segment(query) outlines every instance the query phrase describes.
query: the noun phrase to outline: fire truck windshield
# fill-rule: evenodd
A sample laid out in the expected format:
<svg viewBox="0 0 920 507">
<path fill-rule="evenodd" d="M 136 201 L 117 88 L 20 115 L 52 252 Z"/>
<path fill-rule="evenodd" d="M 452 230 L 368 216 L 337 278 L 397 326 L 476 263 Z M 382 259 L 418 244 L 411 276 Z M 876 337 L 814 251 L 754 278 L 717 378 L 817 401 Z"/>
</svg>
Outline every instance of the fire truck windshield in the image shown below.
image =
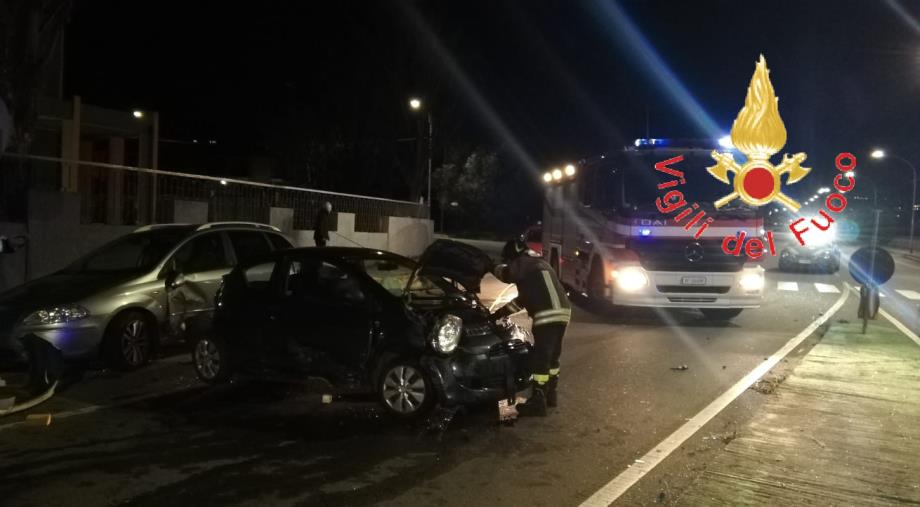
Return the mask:
<svg viewBox="0 0 920 507">
<path fill-rule="evenodd" d="M 706 167 L 712 165 L 712 161 L 707 152 L 700 150 L 694 150 L 689 153 L 669 150 L 647 150 L 643 151 L 628 151 L 617 157 L 612 157 L 596 167 L 596 174 L 587 177 L 584 195 L 586 201 L 597 209 L 615 210 L 624 213 L 657 211 L 655 204 L 656 198 L 660 197 L 668 190 L 659 190 L 657 185 L 675 178 L 654 169 L 655 164 L 680 154 L 684 154 L 685 160 L 671 167 L 684 172 L 686 183 L 673 188 L 684 193 L 686 201 L 698 203 L 703 206 L 711 207 L 713 202 L 731 192 L 731 187 L 715 179 L 706 171 Z M 749 210 L 752 209 L 738 201 L 724 210 Z"/>
</svg>

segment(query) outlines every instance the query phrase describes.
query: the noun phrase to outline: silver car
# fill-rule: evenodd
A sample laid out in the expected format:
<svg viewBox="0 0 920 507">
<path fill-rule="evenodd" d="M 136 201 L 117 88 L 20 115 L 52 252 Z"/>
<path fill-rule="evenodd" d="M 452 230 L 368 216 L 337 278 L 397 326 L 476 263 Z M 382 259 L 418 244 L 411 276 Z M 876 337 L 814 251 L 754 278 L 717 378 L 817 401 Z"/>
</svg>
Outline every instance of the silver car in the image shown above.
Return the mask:
<svg viewBox="0 0 920 507">
<path fill-rule="evenodd" d="M 110 242 L 81 258 L 63 270 L 29 282 L 0 294 L 0 351 L 16 360 L 34 359 L 36 354 L 43 356 L 41 363 L 66 361 L 100 358 L 112 367 L 128 371 L 144 366 L 157 346 L 209 326 L 216 292 L 223 276 L 237 264 L 293 245 L 275 227 L 252 223 L 222 222 L 199 225 L 170 224 L 146 226 Z M 49 373 L 40 374 L 48 382 Z"/>
</svg>

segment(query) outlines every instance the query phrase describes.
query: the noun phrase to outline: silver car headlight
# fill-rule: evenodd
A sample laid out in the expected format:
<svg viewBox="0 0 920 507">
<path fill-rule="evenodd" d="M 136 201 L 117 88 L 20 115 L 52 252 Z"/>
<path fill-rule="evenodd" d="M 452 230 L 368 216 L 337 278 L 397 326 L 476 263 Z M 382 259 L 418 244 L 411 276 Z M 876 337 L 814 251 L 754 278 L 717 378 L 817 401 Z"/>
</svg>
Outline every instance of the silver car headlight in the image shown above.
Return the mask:
<svg viewBox="0 0 920 507">
<path fill-rule="evenodd" d="M 23 321 L 23 325 L 45 325 L 70 322 L 80 320 L 89 316 L 89 311 L 79 305 L 71 304 L 69 305 L 62 305 L 45 308 L 34 312 L 27 316 Z"/>
<path fill-rule="evenodd" d="M 454 351 L 458 346 L 462 333 L 463 323 L 461 318 L 453 315 L 447 314 L 438 319 L 438 322 L 432 332 L 431 342 L 434 350 L 440 353 L 448 354 Z"/>
</svg>

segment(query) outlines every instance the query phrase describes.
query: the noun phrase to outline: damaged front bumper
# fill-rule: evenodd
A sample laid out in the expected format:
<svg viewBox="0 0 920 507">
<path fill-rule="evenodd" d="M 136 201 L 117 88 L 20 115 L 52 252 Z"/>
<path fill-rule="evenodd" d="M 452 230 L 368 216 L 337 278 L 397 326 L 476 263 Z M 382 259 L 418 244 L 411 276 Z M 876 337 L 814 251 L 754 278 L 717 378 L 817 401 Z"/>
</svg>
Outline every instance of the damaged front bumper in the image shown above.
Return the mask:
<svg viewBox="0 0 920 507">
<path fill-rule="evenodd" d="M 520 340 L 511 340 L 495 344 L 486 351 L 474 353 L 460 349 L 449 356 L 428 355 L 421 359 L 421 364 L 427 371 L 439 395 L 440 401 L 445 406 L 493 402 L 503 399 L 510 399 L 530 384 L 530 344 Z"/>
</svg>

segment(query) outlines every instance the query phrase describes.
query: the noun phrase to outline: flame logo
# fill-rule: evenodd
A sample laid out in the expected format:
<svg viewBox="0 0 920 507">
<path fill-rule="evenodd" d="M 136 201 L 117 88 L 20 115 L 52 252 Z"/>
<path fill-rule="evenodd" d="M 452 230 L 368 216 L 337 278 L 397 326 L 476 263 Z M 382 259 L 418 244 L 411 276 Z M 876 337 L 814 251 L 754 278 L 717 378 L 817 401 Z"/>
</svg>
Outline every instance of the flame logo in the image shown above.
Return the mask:
<svg viewBox="0 0 920 507">
<path fill-rule="evenodd" d="M 731 152 L 712 151 L 711 156 L 716 163 L 706 169 L 716 179 L 734 187 L 734 191 L 716 201 L 714 205 L 718 209 L 739 198 L 750 206 L 761 206 L 776 200 L 793 211 L 798 211 L 800 204 L 783 193 L 781 175 L 788 174 L 786 184 L 796 183 L 807 175 L 811 168 L 800 166 L 807 158 L 805 153 L 785 154 L 779 165 L 773 166 L 769 159 L 786 144 L 787 133 L 778 109 L 778 101 L 773 88 L 764 56 L 761 53 L 748 89 L 744 105 L 734 122 L 731 133 L 732 144 L 749 159 L 742 165 L 737 164 Z M 729 173 L 733 174 L 733 180 L 729 181 Z"/>
<path fill-rule="evenodd" d="M 785 145 L 787 138 L 787 133 L 778 108 L 778 99 L 775 94 L 773 86 L 770 80 L 765 58 L 761 53 L 750 84 L 748 88 L 744 106 L 739 113 L 733 124 L 731 134 L 732 144 L 752 159 L 761 160 L 767 160 Z"/>
</svg>

